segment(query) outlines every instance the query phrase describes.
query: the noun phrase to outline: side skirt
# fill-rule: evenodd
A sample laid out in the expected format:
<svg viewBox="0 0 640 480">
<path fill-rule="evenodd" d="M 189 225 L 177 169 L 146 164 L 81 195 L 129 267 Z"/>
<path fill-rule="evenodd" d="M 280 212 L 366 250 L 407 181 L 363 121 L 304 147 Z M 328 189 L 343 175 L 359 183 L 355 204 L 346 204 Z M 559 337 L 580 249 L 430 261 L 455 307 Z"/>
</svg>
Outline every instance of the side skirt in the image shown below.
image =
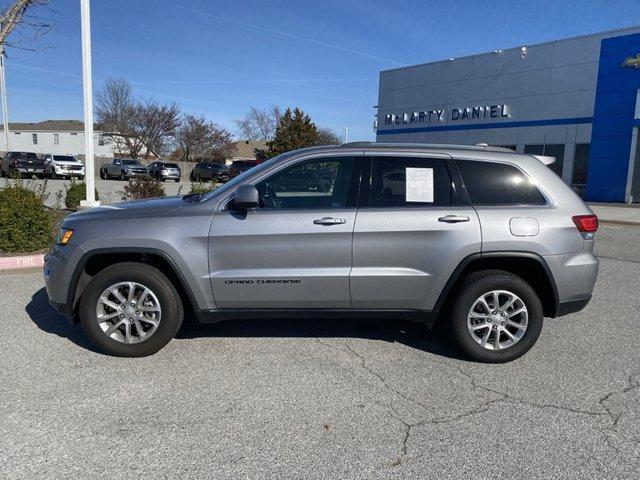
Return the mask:
<svg viewBox="0 0 640 480">
<path fill-rule="evenodd" d="M 363 319 L 386 318 L 403 319 L 424 324 L 431 329 L 438 315 L 439 311 L 411 310 L 360 310 L 338 309 L 224 309 L 220 310 L 200 310 L 196 313 L 200 323 L 210 324 L 232 319 L 252 319 L 263 318 L 267 319 L 316 318 L 326 318 L 330 319 L 343 318 L 359 318 Z"/>
</svg>

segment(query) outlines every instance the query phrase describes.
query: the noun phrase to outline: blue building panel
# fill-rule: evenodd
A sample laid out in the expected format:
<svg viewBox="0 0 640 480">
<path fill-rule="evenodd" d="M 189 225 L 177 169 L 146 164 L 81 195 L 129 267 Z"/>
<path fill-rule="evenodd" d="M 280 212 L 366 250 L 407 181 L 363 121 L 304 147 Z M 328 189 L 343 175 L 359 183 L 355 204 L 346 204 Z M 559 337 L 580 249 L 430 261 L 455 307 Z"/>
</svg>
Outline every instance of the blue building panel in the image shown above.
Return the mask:
<svg viewBox="0 0 640 480">
<path fill-rule="evenodd" d="M 633 130 L 635 123 L 635 108 L 637 95 L 640 88 L 640 68 L 627 60 L 635 58 L 640 52 L 640 34 L 632 34 L 602 40 L 592 128 L 591 143 L 586 192 L 586 198 L 591 201 L 624 202 L 626 189 Z"/>
</svg>

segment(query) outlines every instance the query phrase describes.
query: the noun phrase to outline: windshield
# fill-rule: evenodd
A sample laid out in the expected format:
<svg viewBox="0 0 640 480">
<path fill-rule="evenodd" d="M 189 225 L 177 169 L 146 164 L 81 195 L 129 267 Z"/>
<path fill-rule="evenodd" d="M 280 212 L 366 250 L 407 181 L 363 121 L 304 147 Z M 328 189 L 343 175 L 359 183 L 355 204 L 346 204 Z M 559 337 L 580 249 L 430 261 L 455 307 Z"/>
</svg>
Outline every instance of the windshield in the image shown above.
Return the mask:
<svg viewBox="0 0 640 480">
<path fill-rule="evenodd" d="M 140 162 L 136 160 L 124 159 L 122 161 L 123 166 L 124 165 L 140 165 Z"/>
<path fill-rule="evenodd" d="M 77 162 L 77 160 L 76 158 L 72 156 L 62 155 L 56 155 L 52 158 L 54 158 L 54 161 L 69 162 Z"/>
<path fill-rule="evenodd" d="M 245 171 L 220 187 L 207 193 L 202 197 L 201 201 L 206 201 L 218 195 L 233 189 L 239 184 L 249 177 L 256 175 L 269 168 L 276 163 L 301 151 L 295 150 L 293 151 L 287 152 L 261 163 L 250 169 Z"/>
<path fill-rule="evenodd" d="M 17 153 L 12 154 L 11 158 L 16 158 L 22 160 L 38 160 L 38 156 L 34 153 L 28 152 L 19 152 Z"/>
</svg>

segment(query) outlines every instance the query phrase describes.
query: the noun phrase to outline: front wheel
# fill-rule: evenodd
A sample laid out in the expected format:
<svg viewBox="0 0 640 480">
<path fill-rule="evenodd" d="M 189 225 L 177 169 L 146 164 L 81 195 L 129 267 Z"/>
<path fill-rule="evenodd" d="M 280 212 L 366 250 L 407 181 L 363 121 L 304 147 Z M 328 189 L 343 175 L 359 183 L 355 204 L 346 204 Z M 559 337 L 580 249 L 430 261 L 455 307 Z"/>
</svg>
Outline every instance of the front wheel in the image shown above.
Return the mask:
<svg viewBox="0 0 640 480">
<path fill-rule="evenodd" d="M 123 170 L 123 172 L 121 172 L 120 178 L 122 181 L 126 181 L 127 179 L 126 174 Z"/>
<path fill-rule="evenodd" d="M 117 356 L 136 357 L 151 355 L 165 346 L 174 336 L 180 327 L 183 316 L 183 307 L 176 289 L 162 272 L 146 264 L 126 262 L 110 266 L 98 273 L 90 282 L 83 293 L 80 301 L 79 316 L 82 327 L 89 340 L 104 353 Z"/>
<path fill-rule="evenodd" d="M 470 275 L 465 281 L 452 309 L 451 316 L 454 337 L 462 350 L 469 356 L 478 361 L 490 363 L 503 363 L 519 358 L 532 348 L 540 335 L 543 319 L 543 311 L 541 302 L 535 290 L 520 277 L 504 271 L 482 271 Z"/>
</svg>

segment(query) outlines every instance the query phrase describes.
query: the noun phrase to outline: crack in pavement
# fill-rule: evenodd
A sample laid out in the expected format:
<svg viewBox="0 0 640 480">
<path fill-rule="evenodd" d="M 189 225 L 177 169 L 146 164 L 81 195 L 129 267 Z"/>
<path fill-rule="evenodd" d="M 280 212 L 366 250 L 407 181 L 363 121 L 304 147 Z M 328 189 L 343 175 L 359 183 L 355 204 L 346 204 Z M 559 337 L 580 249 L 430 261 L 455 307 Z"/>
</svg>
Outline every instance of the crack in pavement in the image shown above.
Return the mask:
<svg viewBox="0 0 640 480">
<path fill-rule="evenodd" d="M 597 259 L 602 259 L 618 261 L 627 263 L 640 264 L 640 261 L 624 259 L 619 258 L 615 257 L 611 257 L 602 255 L 596 255 Z"/>
<path fill-rule="evenodd" d="M 412 432 L 415 427 L 452 423 L 487 411 L 494 405 L 500 403 L 509 403 L 543 409 L 551 409 L 572 414 L 585 415 L 595 418 L 608 418 L 611 422 L 611 431 L 616 430 L 623 413 L 616 414 L 605 404 L 611 397 L 628 393 L 640 387 L 640 382 L 634 378 L 640 373 L 632 373 L 627 379 L 628 385 L 621 389 L 617 389 L 608 393 L 599 399 L 600 411 L 589 410 L 546 403 L 538 403 L 514 396 L 481 384 L 475 377 L 460 366 L 444 361 L 439 363 L 443 366 L 453 368 L 469 381 L 472 389 L 479 389 L 496 396 L 471 409 L 452 416 L 444 417 L 426 418 L 413 423 L 409 422 L 390 404 L 375 403 L 388 409 L 392 417 L 401 424 L 404 431 L 399 450 L 399 456 L 391 462 L 391 466 L 398 466 L 404 461 L 408 453 L 408 447 Z M 358 352 L 346 342 L 342 343 L 343 348 L 322 340 L 319 336 L 315 336 L 316 341 L 322 345 L 348 355 L 358 360 L 359 367 L 365 370 L 369 375 L 373 376 L 389 391 L 401 398 L 432 413 L 433 409 L 393 387 L 383 376 L 368 365 L 365 357 Z M 619 449 L 610 442 L 605 432 L 600 432 L 605 434 L 605 441 L 619 454 Z M 426 452 L 411 456 L 412 460 L 416 460 L 422 457 Z"/>
</svg>

